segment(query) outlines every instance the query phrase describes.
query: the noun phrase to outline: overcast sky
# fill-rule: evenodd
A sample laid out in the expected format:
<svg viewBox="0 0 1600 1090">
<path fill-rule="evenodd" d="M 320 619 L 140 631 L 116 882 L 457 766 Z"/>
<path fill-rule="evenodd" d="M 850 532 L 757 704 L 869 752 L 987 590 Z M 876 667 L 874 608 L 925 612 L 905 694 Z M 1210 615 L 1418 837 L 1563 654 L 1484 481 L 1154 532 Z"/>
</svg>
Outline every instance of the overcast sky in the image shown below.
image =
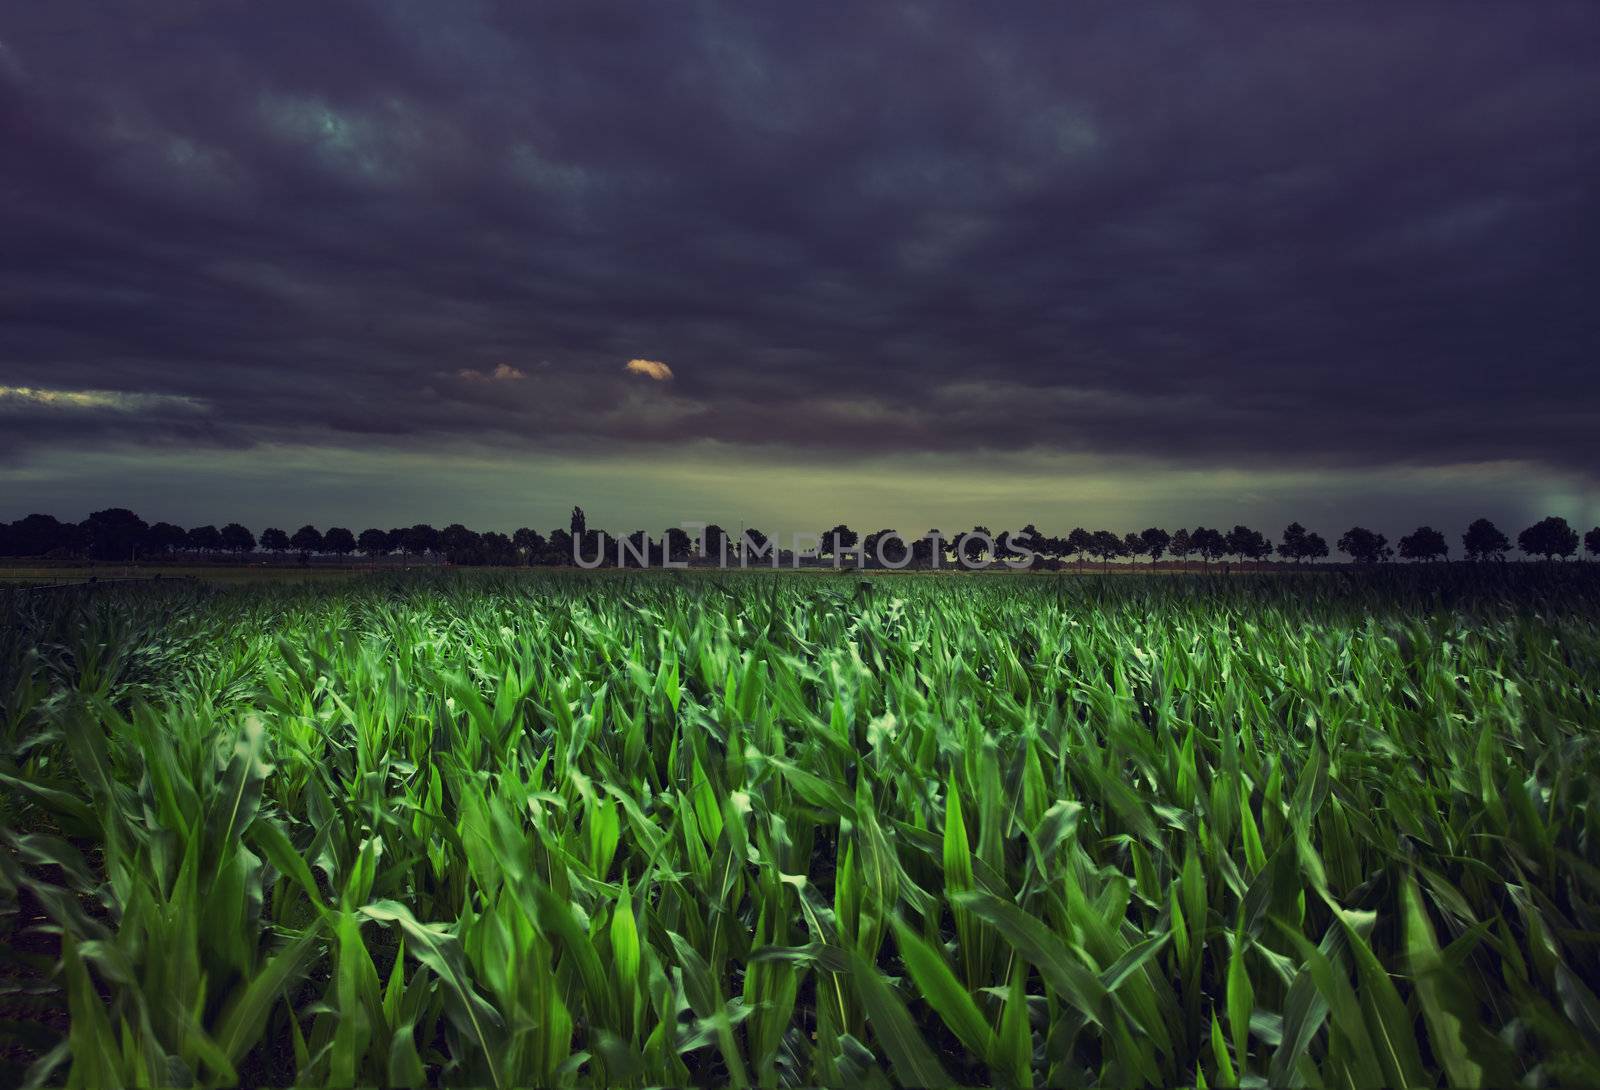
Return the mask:
<svg viewBox="0 0 1600 1090">
<path fill-rule="evenodd" d="M 1333 533 L 1358 520 L 1398 533 L 1426 520 L 1454 529 L 1479 512 L 1518 525 L 1549 512 L 1600 522 L 1600 9 L 1591 4 L 1351 5 L 569 4 L 177 1 L 7 5 L 0 27 L 0 518 L 42 509 L 72 519 L 112 503 L 181 523 L 561 525 L 574 502 L 617 531 L 698 518 L 784 529 L 820 527 L 1113 526 L 1304 522 Z"/>
</svg>

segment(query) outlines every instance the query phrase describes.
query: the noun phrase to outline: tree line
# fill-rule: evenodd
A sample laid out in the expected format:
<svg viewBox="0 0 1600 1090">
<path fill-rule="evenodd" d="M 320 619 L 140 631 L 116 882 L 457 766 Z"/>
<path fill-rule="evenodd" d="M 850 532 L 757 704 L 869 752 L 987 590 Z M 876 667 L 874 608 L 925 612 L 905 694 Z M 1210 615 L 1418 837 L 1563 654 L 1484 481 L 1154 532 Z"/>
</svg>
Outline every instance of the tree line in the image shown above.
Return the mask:
<svg viewBox="0 0 1600 1090">
<path fill-rule="evenodd" d="M 309 560 L 314 556 L 404 557 L 463 565 L 561 565 L 658 567 L 704 557 L 769 564 L 791 558 L 757 528 L 743 529 L 737 537 L 715 524 L 694 535 L 676 527 L 655 538 L 640 529 L 622 538 L 588 527 L 583 509 L 574 507 L 568 526 L 547 533 L 523 527 L 510 534 L 474 531 L 456 522 L 439 530 L 430 525 L 355 531 L 341 527 L 264 528 L 259 537 L 240 523 L 184 528 L 168 522 L 147 523 L 128 508 L 107 508 L 75 524 L 37 513 L 0 526 L 0 556 L 81 558 L 117 562 L 159 559 L 245 557 L 265 554 Z M 1075 528 L 1063 536 L 1046 535 L 1030 524 L 1020 530 L 992 533 L 984 526 L 948 535 L 936 528 L 912 537 L 887 528 L 862 536 L 842 523 L 813 536 L 817 544 L 801 554 L 822 559 L 861 555 L 868 564 L 933 567 L 951 563 L 974 567 L 1032 556 L 1034 564 L 1139 559 L 1262 562 L 1274 556 L 1296 564 L 1314 563 L 1331 555 L 1326 539 L 1295 521 L 1275 543 L 1260 531 L 1239 524 L 1229 531 L 1201 526 L 1171 532 L 1155 527 L 1129 533 Z M 1423 525 L 1391 545 L 1384 534 L 1356 525 L 1339 537 L 1334 547 L 1356 564 L 1379 564 L 1395 559 L 1423 562 L 1448 560 L 1452 549 L 1443 531 Z M 1563 560 L 1579 552 L 1580 533 L 1559 516 L 1549 516 L 1519 532 L 1516 547 L 1526 556 Z M 1504 560 L 1512 547 L 1509 537 L 1486 518 L 1473 521 L 1461 536 L 1462 556 L 1471 561 Z M 1581 537 L 1590 556 L 1600 555 L 1600 526 Z"/>
</svg>

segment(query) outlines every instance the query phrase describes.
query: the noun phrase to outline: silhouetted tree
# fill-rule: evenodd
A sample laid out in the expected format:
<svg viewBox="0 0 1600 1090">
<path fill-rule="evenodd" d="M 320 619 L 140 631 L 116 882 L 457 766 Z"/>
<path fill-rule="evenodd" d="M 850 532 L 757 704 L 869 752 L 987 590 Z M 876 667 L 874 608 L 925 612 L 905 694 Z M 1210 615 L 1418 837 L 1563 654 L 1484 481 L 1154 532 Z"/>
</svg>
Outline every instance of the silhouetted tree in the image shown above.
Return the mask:
<svg viewBox="0 0 1600 1090">
<path fill-rule="evenodd" d="M 357 540 L 358 547 L 368 557 L 384 556 L 392 550 L 391 539 L 389 533 L 381 529 L 375 528 L 369 528 L 362 531 Z"/>
<path fill-rule="evenodd" d="M 627 535 L 618 554 L 620 565 L 626 567 L 653 567 L 659 552 L 658 546 L 642 528 Z"/>
<path fill-rule="evenodd" d="M 1468 560 L 1482 561 L 1493 559 L 1504 559 L 1505 554 L 1510 548 L 1510 540 L 1492 522 L 1485 518 L 1478 518 L 1471 523 L 1462 537 L 1464 552 Z"/>
<path fill-rule="evenodd" d="M 150 527 L 145 536 L 145 548 L 147 553 L 154 555 L 169 555 L 184 548 L 186 541 L 186 533 L 183 528 L 167 522 L 157 522 Z"/>
<path fill-rule="evenodd" d="M 709 524 L 701 533 L 701 551 L 706 558 L 719 565 L 725 562 L 725 553 L 731 557 L 733 553 L 732 545 L 725 530 L 717 524 Z"/>
<path fill-rule="evenodd" d="M 1150 527 L 1141 532 L 1139 536 L 1144 554 L 1150 556 L 1152 565 L 1156 564 L 1171 544 L 1173 536 L 1164 530 L 1156 527 Z"/>
<path fill-rule="evenodd" d="M 446 552 L 473 547 L 477 544 L 478 535 L 460 523 L 453 523 L 447 525 L 440 530 L 440 540 L 442 548 Z"/>
<path fill-rule="evenodd" d="M 1219 530 L 1197 526 L 1190 534 L 1190 543 L 1206 563 L 1221 559 L 1227 553 L 1228 545 L 1225 535 Z"/>
<path fill-rule="evenodd" d="M 820 557 L 832 556 L 836 550 L 843 551 L 853 548 L 858 542 L 859 538 L 857 533 L 844 524 L 840 524 L 830 529 L 821 532 L 821 540 L 816 549 L 816 555 Z"/>
<path fill-rule="evenodd" d="M 999 554 L 1003 560 L 1019 559 L 1031 551 L 1035 556 L 1034 567 L 1038 564 L 1038 557 L 1050 555 L 1050 540 L 1032 523 L 1028 523 L 1014 534 L 1007 532 L 1002 534 L 1002 539 L 999 543 Z"/>
<path fill-rule="evenodd" d="M 1077 558 L 1080 568 L 1082 565 L 1084 556 L 1092 551 L 1095 539 L 1093 533 L 1081 527 L 1076 527 L 1071 530 L 1067 536 L 1065 544 L 1067 552 Z"/>
<path fill-rule="evenodd" d="M 598 566 L 609 566 L 615 564 L 616 546 L 614 539 L 605 530 L 587 529 L 583 537 L 580 555 L 585 562 L 594 567 L 596 558 L 600 562 Z"/>
<path fill-rule="evenodd" d="M 675 563 L 687 561 L 691 557 L 694 547 L 694 542 L 685 530 L 674 526 L 665 532 L 663 540 L 663 548 L 668 558 Z"/>
<path fill-rule="evenodd" d="M 97 560 L 126 562 L 135 559 L 149 527 L 144 520 L 130 510 L 123 508 L 110 508 L 94 512 L 79 525 L 83 541 L 89 556 Z"/>
<path fill-rule="evenodd" d="M 289 537 L 283 530 L 275 527 L 268 527 L 262 531 L 259 543 L 262 549 L 275 554 L 286 552 L 291 548 Z"/>
<path fill-rule="evenodd" d="M 149 526 L 125 507 L 96 511 L 80 524 L 64 524 L 43 513 L 0 526 L 0 556 L 37 555 L 80 548 L 97 560 L 166 555 L 184 548 L 203 553 L 248 553 L 257 547 L 256 538 L 240 523 L 183 529 L 165 522 Z M 1030 523 L 1020 531 L 993 535 L 981 525 L 961 537 L 959 550 L 968 565 L 980 565 L 987 551 L 996 561 L 1015 558 L 1025 549 L 1040 557 L 1095 557 L 1108 570 L 1111 558 L 1147 556 L 1154 566 L 1166 554 L 1183 561 L 1196 551 L 1208 562 L 1230 555 L 1259 561 L 1273 554 L 1273 544 L 1257 531 L 1238 525 L 1227 535 L 1202 527 L 1170 534 L 1156 527 L 1118 537 L 1110 532 L 1075 529 L 1064 538 L 1049 537 Z M 536 531 L 524 527 L 511 536 L 475 533 L 458 523 L 437 532 L 425 523 L 400 531 L 364 530 L 358 539 L 344 528 L 332 528 L 324 536 L 308 525 L 290 537 L 273 526 L 262 531 L 258 546 L 265 551 L 331 552 L 344 557 L 358 549 L 375 556 L 399 547 L 412 554 L 445 553 L 456 563 L 569 563 L 571 536 L 558 530 L 548 542 Z M 1590 556 L 1600 556 L 1600 526 L 1581 534 L 1560 517 L 1550 516 L 1523 530 L 1516 539 L 1522 553 L 1547 559 L 1573 557 L 1582 546 Z M 958 543 L 944 540 L 936 529 L 903 545 L 891 529 L 868 534 L 862 544 L 868 563 L 878 563 L 879 542 L 887 542 L 884 559 L 892 563 L 906 556 L 928 565 L 933 560 L 932 539 L 937 535 L 945 555 Z M 1383 535 L 1356 525 L 1339 538 L 1338 548 L 1357 564 L 1376 564 L 1396 555 Z M 1467 556 L 1474 561 L 1502 557 L 1512 544 L 1488 519 L 1475 519 L 1461 538 Z M 1449 546 L 1444 533 L 1424 525 L 1398 540 L 1398 556 L 1415 562 L 1448 558 Z M 1327 557 L 1327 541 L 1294 521 L 1284 529 L 1278 555 L 1297 562 Z M 767 544 L 766 535 L 753 527 L 735 543 L 720 526 L 710 525 L 701 532 L 704 556 L 717 561 L 726 542 L 730 559 L 743 553 L 746 540 L 756 548 Z M 676 562 L 691 559 L 699 545 L 681 530 L 669 531 L 663 545 Z M 842 523 L 827 532 L 817 555 L 832 555 L 836 534 L 841 552 L 861 539 Z M 585 556 L 601 549 L 605 563 L 613 563 L 616 543 L 602 532 L 586 530 Z M 654 563 L 663 546 L 638 531 L 629 537 Z M 581 507 L 573 508 L 575 525 L 585 522 Z"/>
<path fill-rule="evenodd" d="M 234 522 L 225 525 L 220 532 L 223 550 L 241 556 L 254 550 L 257 543 L 253 533 L 241 524 Z"/>
<path fill-rule="evenodd" d="M 442 529 L 439 534 L 440 550 L 452 564 L 471 564 L 477 562 L 477 553 L 480 547 L 480 535 L 459 523 L 452 523 Z"/>
<path fill-rule="evenodd" d="M 1090 535 L 1091 543 L 1089 551 L 1092 555 L 1102 560 L 1103 570 L 1108 571 L 1111 559 L 1122 555 L 1124 549 L 1123 540 L 1116 533 L 1106 530 L 1096 530 Z"/>
<path fill-rule="evenodd" d="M 531 528 L 523 527 L 514 531 L 511 540 L 523 563 L 529 565 L 536 564 L 547 547 L 547 542 L 541 533 Z"/>
<path fill-rule="evenodd" d="M 481 534 L 480 545 L 484 562 L 494 566 L 513 566 L 518 562 L 519 556 L 511 539 L 504 534 L 496 531 L 488 531 Z"/>
<path fill-rule="evenodd" d="M 894 532 L 888 529 L 882 529 L 877 531 L 869 532 L 863 537 L 861 543 L 862 551 L 865 561 L 869 565 L 875 565 L 877 561 L 877 553 L 878 547 L 885 535 Z"/>
<path fill-rule="evenodd" d="M 323 536 L 315 527 L 308 524 L 302 527 L 291 536 L 291 546 L 300 553 L 302 563 L 306 562 L 312 553 L 317 553 L 323 551 Z"/>
<path fill-rule="evenodd" d="M 1398 540 L 1398 554 L 1402 559 L 1428 561 L 1445 558 L 1448 554 L 1449 547 L 1443 533 L 1429 526 L 1422 526 Z"/>
<path fill-rule="evenodd" d="M 586 516 L 581 506 L 573 506 L 569 522 L 569 532 L 573 540 L 582 541 L 587 531 Z"/>
<path fill-rule="evenodd" d="M 341 527 L 333 527 L 324 533 L 323 542 L 325 550 L 342 558 L 350 555 L 357 548 L 357 540 L 349 529 Z"/>
<path fill-rule="evenodd" d="M 880 532 L 878 541 L 871 556 L 880 562 L 904 567 L 915 561 L 915 539 L 908 539 L 891 528 Z"/>
<path fill-rule="evenodd" d="M 1296 522 L 1292 522 L 1284 529 L 1278 549 L 1279 555 L 1287 559 L 1298 562 L 1305 558 L 1308 533 L 1304 526 Z"/>
<path fill-rule="evenodd" d="M 210 524 L 189 529 L 186 534 L 186 544 L 189 549 L 201 554 L 219 551 L 222 547 L 222 540 L 220 532 L 215 526 Z"/>
<path fill-rule="evenodd" d="M 1023 541 L 1023 534 L 1029 533 L 1029 529 L 1014 533 L 1008 530 L 1003 530 L 994 536 L 994 546 L 992 552 L 994 559 L 1000 561 L 1008 561 L 1019 557 L 1023 554 L 1017 543 Z M 1023 542 L 1026 548 L 1036 550 L 1037 545 L 1028 546 Z M 1037 542 L 1037 531 L 1032 529 L 1032 535 Z"/>
<path fill-rule="evenodd" d="M 61 522 L 51 515 L 35 513 L 11 523 L 8 528 L 6 550 L 6 555 L 17 556 L 41 556 L 54 552 L 75 549 L 81 537 L 80 531 L 76 525 Z"/>
<path fill-rule="evenodd" d="M 942 560 L 947 544 L 941 530 L 932 528 L 923 535 L 912 542 L 913 562 L 923 567 L 933 568 Z"/>
<path fill-rule="evenodd" d="M 442 549 L 442 539 L 440 531 L 429 524 L 417 524 L 404 531 L 403 547 L 406 552 L 419 556 L 441 553 Z"/>
<path fill-rule="evenodd" d="M 1187 556 L 1191 554 L 1194 550 L 1190 533 L 1187 529 L 1180 528 L 1171 537 L 1168 547 L 1168 551 L 1181 562 L 1186 562 Z"/>
<path fill-rule="evenodd" d="M 1348 555 L 1357 563 L 1367 565 L 1376 564 L 1393 554 L 1384 535 L 1360 526 L 1350 528 L 1339 540 L 1337 546 L 1340 551 Z"/>
<path fill-rule="evenodd" d="M 545 563 L 562 566 L 574 564 L 574 538 L 568 529 L 558 528 L 551 532 Z"/>
<path fill-rule="evenodd" d="M 908 547 L 895 530 L 886 528 L 867 534 L 862 544 L 867 563 L 874 565 L 883 564 L 893 565 L 898 564 L 907 556 Z"/>
<path fill-rule="evenodd" d="M 993 547 L 994 537 L 987 527 L 979 525 L 959 537 L 957 545 L 959 557 L 969 566 L 976 566 L 982 563 Z"/>
<path fill-rule="evenodd" d="M 743 530 L 738 544 L 741 561 L 748 556 L 752 562 L 757 559 L 756 554 L 761 553 L 761 559 L 765 561 L 765 550 L 768 544 L 768 536 L 756 528 L 750 527 Z"/>
<path fill-rule="evenodd" d="M 1574 554 L 1578 548 L 1579 536 L 1577 531 L 1571 528 L 1563 517 L 1549 516 L 1523 530 L 1518 536 L 1518 546 L 1525 554 L 1543 556 L 1547 561 L 1559 555 L 1564 559 Z"/>
<path fill-rule="evenodd" d="M 1259 564 L 1272 554 L 1274 545 L 1260 532 L 1242 525 L 1236 525 L 1227 536 L 1227 550 L 1244 561 L 1251 560 Z"/>
</svg>

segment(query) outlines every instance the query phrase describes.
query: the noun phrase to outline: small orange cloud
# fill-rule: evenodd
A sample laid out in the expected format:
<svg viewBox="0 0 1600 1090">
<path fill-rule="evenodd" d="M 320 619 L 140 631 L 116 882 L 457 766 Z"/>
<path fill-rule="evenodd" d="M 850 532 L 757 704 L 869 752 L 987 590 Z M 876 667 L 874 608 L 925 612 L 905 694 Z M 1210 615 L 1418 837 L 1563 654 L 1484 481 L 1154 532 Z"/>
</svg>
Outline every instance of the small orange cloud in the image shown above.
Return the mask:
<svg viewBox="0 0 1600 1090">
<path fill-rule="evenodd" d="M 471 382 L 491 382 L 523 380 L 526 376 L 521 370 L 511 365 L 502 363 L 491 372 L 486 373 L 476 369 L 464 369 L 458 372 L 459 378 Z"/>
<path fill-rule="evenodd" d="M 642 375 L 658 382 L 668 381 L 674 378 L 673 370 L 663 362 L 645 359 L 632 359 L 625 364 L 625 372 Z"/>
</svg>

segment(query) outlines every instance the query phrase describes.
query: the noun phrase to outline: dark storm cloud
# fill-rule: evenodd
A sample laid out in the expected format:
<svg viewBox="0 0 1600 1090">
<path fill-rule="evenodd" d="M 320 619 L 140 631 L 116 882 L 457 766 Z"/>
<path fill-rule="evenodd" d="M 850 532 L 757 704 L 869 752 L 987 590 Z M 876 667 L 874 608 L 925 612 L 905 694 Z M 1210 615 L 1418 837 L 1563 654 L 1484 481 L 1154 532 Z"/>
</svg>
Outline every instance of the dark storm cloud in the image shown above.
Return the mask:
<svg viewBox="0 0 1600 1090">
<path fill-rule="evenodd" d="M 959 5 L 778 6 L 427 4 L 387 1 L 363 5 L 214 3 L 14 6 L 0 21 L 0 385 L 150 397 L 133 408 L 0 406 L 0 457 L 46 442 L 409 444 L 472 438 L 517 447 L 704 438 L 841 451 L 1042 448 L 1238 464 L 1347 465 L 1523 459 L 1588 472 L 1600 401 L 1594 292 L 1600 281 L 1600 16 L 1589 6 L 1348 8 L 1007 8 L 1007 19 Z M 622 370 L 633 357 L 667 362 L 676 378 L 659 384 Z M 504 365 L 524 379 L 479 382 Z"/>
</svg>

